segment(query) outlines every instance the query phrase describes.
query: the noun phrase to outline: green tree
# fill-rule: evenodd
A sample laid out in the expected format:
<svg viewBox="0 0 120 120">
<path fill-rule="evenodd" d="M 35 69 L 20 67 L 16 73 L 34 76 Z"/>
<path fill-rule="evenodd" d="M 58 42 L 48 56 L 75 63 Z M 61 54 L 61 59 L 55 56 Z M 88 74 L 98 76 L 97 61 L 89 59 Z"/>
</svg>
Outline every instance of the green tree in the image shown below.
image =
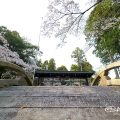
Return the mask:
<svg viewBox="0 0 120 120">
<path fill-rule="evenodd" d="M 49 70 L 53 71 L 56 70 L 56 64 L 54 59 L 52 57 L 49 61 L 48 66 L 48 70 Z"/>
<path fill-rule="evenodd" d="M 99 38 L 100 39 L 97 39 L 94 52 L 92 53 L 95 53 L 97 57 L 98 57 L 100 58 L 102 63 L 104 64 L 108 64 L 108 63 L 116 61 L 120 59 L 120 45 L 119 41 L 120 35 L 120 30 L 116 27 L 117 28 L 112 29 L 114 28 L 109 29 L 109 30 L 104 32 Z"/>
<path fill-rule="evenodd" d="M 84 50 L 82 50 L 78 47 L 76 47 L 76 48 L 72 53 L 71 57 L 75 59 L 73 60 L 77 63 L 76 64 L 72 64 L 71 67 L 71 71 L 93 71 L 92 66 L 87 60 L 86 61 L 85 55 L 83 51 Z"/>
<path fill-rule="evenodd" d="M 70 70 L 73 71 L 79 71 L 79 69 L 78 65 L 74 64 L 72 64 Z"/>
<path fill-rule="evenodd" d="M 88 62 L 87 61 L 83 61 L 82 64 L 82 70 L 84 71 L 88 71 L 89 72 L 93 71 L 92 65 Z M 76 64 L 72 64 L 70 70 L 73 71 L 80 71 L 81 70 L 79 66 Z"/>
<path fill-rule="evenodd" d="M 102 63 L 107 64 L 111 62 L 113 62 L 119 59 L 120 59 L 120 45 L 119 41 L 120 35 L 120 28 L 119 30 L 120 22 L 120 3 L 114 2 L 116 1 L 108 0 L 104 0 L 98 5 L 94 8 L 89 17 L 86 24 L 85 33 L 87 37 L 87 42 L 89 42 L 89 44 L 93 44 L 95 48 L 94 52 L 96 55 L 96 56 L 100 58 Z"/>
<path fill-rule="evenodd" d="M 36 65 L 42 69 L 42 61 L 43 60 L 39 59 L 36 64 L 38 64 Z"/>
<path fill-rule="evenodd" d="M 89 72 L 93 71 L 92 65 L 87 61 L 85 61 L 82 63 L 83 69 L 83 71 L 89 71 Z"/>
<path fill-rule="evenodd" d="M 72 53 L 71 57 L 75 59 L 74 60 L 77 64 L 81 71 L 82 71 L 82 63 L 85 59 L 85 55 L 83 51 L 84 50 L 82 50 L 78 47 L 76 47 L 74 51 Z"/>
<path fill-rule="evenodd" d="M 63 65 L 62 65 L 56 69 L 58 70 L 56 71 L 68 71 L 68 69 Z"/>
<path fill-rule="evenodd" d="M 45 60 L 42 65 L 42 70 L 48 70 L 48 60 Z"/>
<path fill-rule="evenodd" d="M 97 55 L 96 56 L 100 58 L 102 63 L 105 64 L 107 64 L 116 61 L 120 59 L 120 44 L 119 40 L 120 36 L 120 3 L 119 3 L 116 1 L 108 0 L 104 0 L 98 5 L 94 8 L 89 17 L 87 21 L 86 27 L 85 29 L 85 33 L 87 37 L 87 42 L 88 40 L 89 44 L 93 44 L 95 48 L 96 49 L 92 52 Z M 117 69 L 115 69 L 116 78 L 119 78 L 119 75 Z"/>
<path fill-rule="evenodd" d="M 19 35 L 19 33 L 15 31 L 11 31 L 6 28 L 7 27 L 1 26 L 0 29 L 0 33 L 7 41 L 9 45 L 8 48 L 12 51 L 14 51 L 18 53 L 21 59 L 25 62 L 29 63 L 29 59 L 30 57 L 35 58 L 39 50 L 37 46 L 35 46 L 28 42 L 23 38 Z"/>
</svg>

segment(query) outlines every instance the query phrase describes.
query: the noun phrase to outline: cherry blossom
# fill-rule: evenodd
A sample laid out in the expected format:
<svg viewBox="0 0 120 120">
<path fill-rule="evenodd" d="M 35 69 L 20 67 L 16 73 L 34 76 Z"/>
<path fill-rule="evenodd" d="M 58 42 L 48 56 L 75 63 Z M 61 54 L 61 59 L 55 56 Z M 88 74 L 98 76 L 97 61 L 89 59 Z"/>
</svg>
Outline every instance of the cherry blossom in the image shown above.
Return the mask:
<svg viewBox="0 0 120 120">
<path fill-rule="evenodd" d="M 32 72 L 37 68 L 39 67 L 35 64 L 29 64 L 25 63 L 22 59 L 21 60 L 17 52 L 11 51 L 8 47 L 9 45 L 6 39 L 1 35 L 0 36 L 0 59 L 6 61 L 11 62 L 20 66 L 25 70 L 28 72 L 29 71 L 30 72 Z"/>
</svg>

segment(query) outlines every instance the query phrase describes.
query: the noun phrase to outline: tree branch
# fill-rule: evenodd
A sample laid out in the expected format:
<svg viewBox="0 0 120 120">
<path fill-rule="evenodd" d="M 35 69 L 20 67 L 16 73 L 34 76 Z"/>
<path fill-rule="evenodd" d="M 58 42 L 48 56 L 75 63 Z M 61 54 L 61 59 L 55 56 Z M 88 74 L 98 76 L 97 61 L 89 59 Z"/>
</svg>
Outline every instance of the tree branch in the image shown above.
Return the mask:
<svg viewBox="0 0 120 120">
<path fill-rule="evenodd" d="M 87 9 L 83 12 L 80 14 L 84 14 L 91 9 L 103 1 L 104 0 L 99 0 L 99 1 Z"/>
</svg>

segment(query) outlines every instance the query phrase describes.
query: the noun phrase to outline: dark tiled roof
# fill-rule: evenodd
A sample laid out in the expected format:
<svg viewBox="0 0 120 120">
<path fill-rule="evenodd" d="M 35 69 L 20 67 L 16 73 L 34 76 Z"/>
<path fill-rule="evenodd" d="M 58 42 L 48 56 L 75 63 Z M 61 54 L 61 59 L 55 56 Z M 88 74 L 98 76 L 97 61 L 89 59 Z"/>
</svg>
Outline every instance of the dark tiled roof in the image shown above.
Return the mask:
<svg viewBox="0 0 120 120">
<path fill-rule="evenodd" d="M 66 77 L 71 78 L 89 78 L 95 73 L 93 72 L 85 72 L 81 71 L 83 72 L 79 71 L 48 71 L 36 70 L 35 73 L 35 77 L 40 77 L 49 78 L 47 77 L 51 78 L 55 78 L 59 77 L 66 78 Z"/>
</svg>

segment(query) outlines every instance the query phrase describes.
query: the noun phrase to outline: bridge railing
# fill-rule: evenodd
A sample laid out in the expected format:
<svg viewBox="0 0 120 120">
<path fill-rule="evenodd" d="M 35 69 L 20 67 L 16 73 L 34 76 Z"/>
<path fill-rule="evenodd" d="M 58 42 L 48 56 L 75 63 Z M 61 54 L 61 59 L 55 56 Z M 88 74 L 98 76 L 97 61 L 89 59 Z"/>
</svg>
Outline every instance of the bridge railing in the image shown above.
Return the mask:
<svg viewBox="0 0 120 120">
<path fill-rule="evenodd" d="M 120 78 L 111 79 L 108 75 L 109 71 L 113 69 L 119 68 L 120 66 L 120 61 L 116 61 L 118 62 L 114 62 L 108 65 L 103 69 L 97 73 L 91 85 L 94 86 L 94 85 L 101 86 L 120 86 Z"/>
<path fill-rule="evenodd" d="M 0 79 L 0 87 L 2 87 L 12 85 L 27 85 L 31 86 L 32 84 L 32 80 L 28 74 L 24 71 L 24 69 L 17 65 L 6 61 L 0 60 L 0 68 L 3 69 L 1 68 L 8 69 L 9 69 L 13 71 L 17 72 L 17 76 L 16 79 Z"/>
</svg>

